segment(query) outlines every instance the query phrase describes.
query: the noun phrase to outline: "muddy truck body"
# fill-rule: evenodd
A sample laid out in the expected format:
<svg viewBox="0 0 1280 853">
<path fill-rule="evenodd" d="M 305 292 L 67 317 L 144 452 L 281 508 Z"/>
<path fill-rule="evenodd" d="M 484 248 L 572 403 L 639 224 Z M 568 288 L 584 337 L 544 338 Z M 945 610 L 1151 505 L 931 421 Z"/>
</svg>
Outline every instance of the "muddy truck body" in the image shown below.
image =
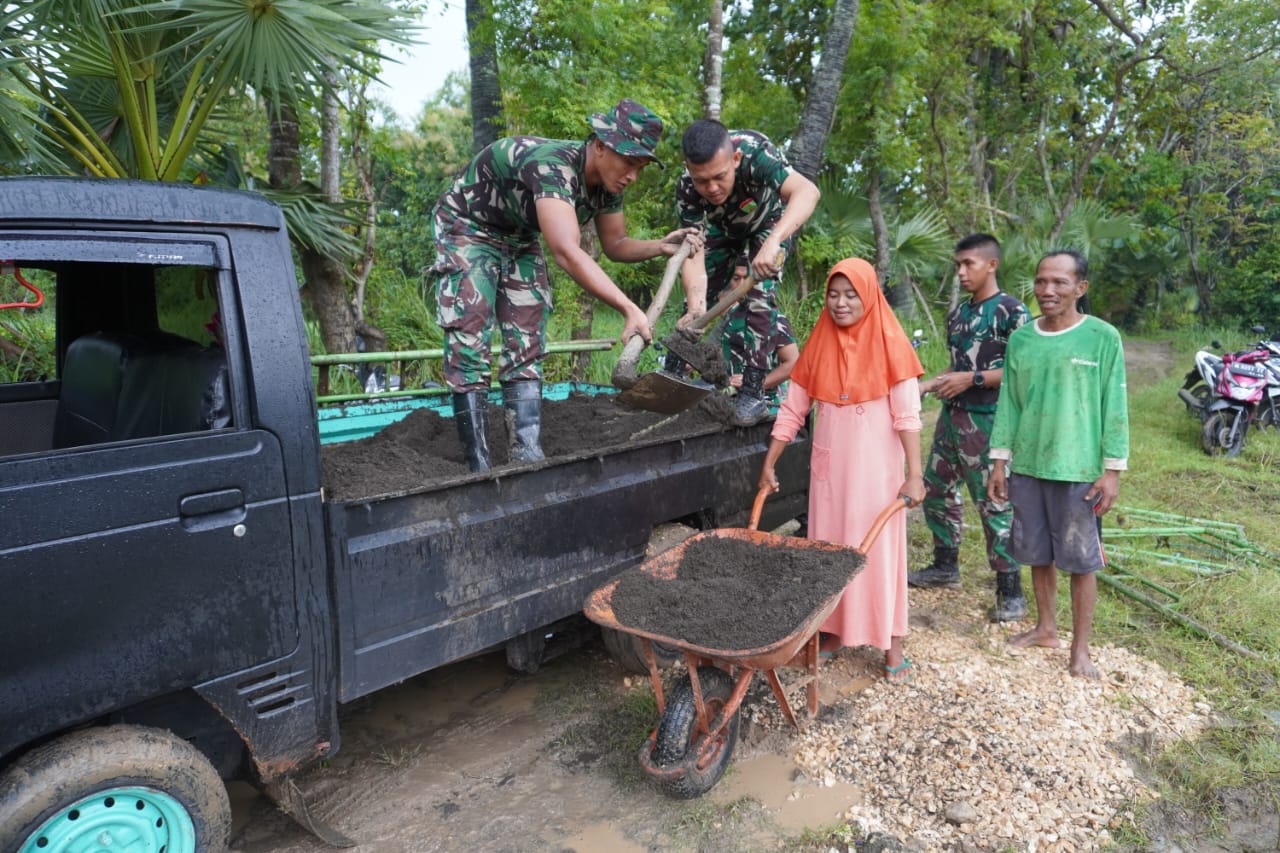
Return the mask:
<svg viewBox="0 0 1280 853">
<path fill-rule="evenodd" d="M 345 703 L 451 662 L 505 646 L 510 664 L 529 672 L 573 622 L 590 590 L 641 559 L 654 528 L 675 521 L 701 528 L 745 524 L 771 424 L 631 445 L 437 482 L 394 494 L 327 501 L 321 475 L 322 432 L 295 270 L 281 210 L 253 194 L 143 182 L 17 177 L 0 180 L 0 260 L 7 299 L 15 277 L 45 291 L 57 331 L 50 340 L 20 323 L 23 308 L 0 312 L 12 348 L 46 349 L 39 379 L 0 379 L 0 850 L 62 849 L 92 822 L 102 850 L 123 849 L 130 831 L 180 851 L 223 845 L 230 819 L 224 780 L 243 777 L 333 845 L 349 841 L 308 813 L 293 774 L 339 749 L 339 710 Z M 765 525 L 776 525 L 805 509 L 808 452 L 785 453 L 779 473 L 785 490 L 768 504 Z M 341 434 L 344 415 L 326 412 L 326 427 Z"/>
</svg>

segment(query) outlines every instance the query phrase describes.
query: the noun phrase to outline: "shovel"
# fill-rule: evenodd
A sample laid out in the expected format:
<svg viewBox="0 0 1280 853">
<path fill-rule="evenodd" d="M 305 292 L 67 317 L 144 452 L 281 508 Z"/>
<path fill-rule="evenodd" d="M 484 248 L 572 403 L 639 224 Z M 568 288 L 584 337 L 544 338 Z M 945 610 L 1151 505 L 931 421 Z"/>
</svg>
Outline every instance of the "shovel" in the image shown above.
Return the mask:
<svg viewBox="0 0 1280 853">
<path fill-rule="evenodd" d="M 646 315 L 651 330 L 660 316 L 669 297 L 681 265 L 691 253 L 692 247 L 687 237 L 682 243 L 676 253 L 669 258 L 661 281 Z M 611 375 L 612 384 L 620 390 L 626 392 L 637 384 L 636 368 L 638 360 L 646 345 L 644 338 L 637 334 L 628 340 Z"/>
<path fill-rule="evenodd" d="M 619 397 L 619 401 L 631 406 L 654 412 L 671 415 L 688 409 L 714 390 L 716 386 L 705 381 L 686 378 L 665 370 L 643 374 Z M 701 373 L 706 371 L 717 354 L 709 358 L 703 350 L 702 334 L 717 318 L 742 299 L 757 283 L 753 272 L 739 285 L 724 293 L 715 305 L 684 328 L 676 330 L 661 341 L 669 351 Z M 776 265 L 781 266 L 785 256 L 780 251 Z"/>
</svg>

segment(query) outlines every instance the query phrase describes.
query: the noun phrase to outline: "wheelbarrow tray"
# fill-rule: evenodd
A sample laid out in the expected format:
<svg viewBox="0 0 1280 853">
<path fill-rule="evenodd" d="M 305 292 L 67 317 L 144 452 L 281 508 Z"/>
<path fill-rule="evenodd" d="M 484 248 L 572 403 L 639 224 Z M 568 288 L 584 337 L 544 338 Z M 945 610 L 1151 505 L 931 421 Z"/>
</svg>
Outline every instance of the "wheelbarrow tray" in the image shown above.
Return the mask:
<svg viewBox="0 0 1280 853">
<path fill-rule="evenodd" d="M 817 605 L 804 620 L 775 642 L 762 647 L 746 649 L 721 649 L 702 646 L 680 637 L 662 635 L 620 621 L 613 609 L 612 598 L 625 573 L 595 590 L 587 599 L 584 610 L 587 617 L 603 627 L 635 635 L 720 663 L 757 670 L 770 670 L 785 666 L 795 658 L 837 606 L 844 588 L 864 567 L 860 558 L 845 582 Z M 709 539 L 735 539 L 747 542 L 756 547 L 774 550 L 815 550 L 847 554 L 851 557 L 861 557 L 862 553 L 853 547 L 824 541 L 803 539 L 747 529 L 723 528 L 699 533 L 673 548 L 627 571 L 639 571 L 660 580 L 674 580 L 687 550 L 695 543 Z"/>
<path fill-rule="evenodd" d="M 763 502 L 771 490 L 763 486 L 756 498 L 748 529 L 718 529 L 697 534 L 674 548 L 631 569 L 594 591 L 583 606 L 586 616 L 603 627 L 641 637 L 661 720 L 637 754 L 642 770 L 675 797 L 688 798 L 702 794 L 720 779 L 736 744 L 738 712 L 757 671 L 764 674 L 785 718 L 795 727 L 801 726 L 775 669 L 786 667 L 808 669 L 807 706 L 810 720 L 818 714 L 819 628 L 834 610 L 848 581 L 825 598 L 789 633 L 768 645 L 749 649 L 724 649 L 712 648 L 622 623 L 613 608 L 613 593 L 629 572 L 642 572 L 660 581 L 675 581 L 688 548 L 705 539 L 738 539 L 760 548 L 774 550 L 812 549 L 864 557 L 888 520 L 905 505 L 897 500 L 880 513 L 858 549 L 830 542 L 779 536 L 757 530 Z M 682 650 L 688 670 L 689 691 L 678 688 L 669 707 L 652 648 L 655 642 Z M 733 682 L 730 690 L 723 681 L 708 700 L 698 671 L 706 664 L 728 673 Z M 849 575 L 850 581 L 862 568 L 865 560 L 859 559 Z M 662 755 L 654 754 L 660 738 L 664 741 Z"/>
</svg>

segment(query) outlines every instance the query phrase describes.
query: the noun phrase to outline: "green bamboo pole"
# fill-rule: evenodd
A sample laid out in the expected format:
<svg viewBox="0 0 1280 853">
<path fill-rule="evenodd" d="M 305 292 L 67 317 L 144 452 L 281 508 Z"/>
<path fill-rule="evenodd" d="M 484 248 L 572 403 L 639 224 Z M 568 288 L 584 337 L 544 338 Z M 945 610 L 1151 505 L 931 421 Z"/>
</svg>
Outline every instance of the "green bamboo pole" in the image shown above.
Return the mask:
<svg viewBox="0 0 1280 853">
<path fill-rule="evenodd" d="M 1146 605 L 1167 618 L 1197 635 L 1210 640 L 1221 647 L 1251 659 L 1266 662 L 1266 658 L 1257 652 L 1246 647 L 1159 602 L 1140 592 L 1122 584 L 1114 576 L 1098 571 L 1097 576 L 1098 580 L 1125 596 Z"/>
</svg>

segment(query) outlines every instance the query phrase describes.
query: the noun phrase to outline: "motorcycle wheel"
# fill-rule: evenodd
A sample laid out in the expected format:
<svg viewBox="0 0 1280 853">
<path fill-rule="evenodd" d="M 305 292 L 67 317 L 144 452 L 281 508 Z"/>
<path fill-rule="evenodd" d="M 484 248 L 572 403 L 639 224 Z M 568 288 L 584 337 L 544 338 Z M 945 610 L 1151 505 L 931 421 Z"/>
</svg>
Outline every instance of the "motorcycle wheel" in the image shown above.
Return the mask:
<svg viewBox="0 0 1280 853">
<path fill-rule="evenodd" d="M 1235 424 L 1239 419 L 1247 416 L 1242 412 L 1237 412 L 1233 417 L 1224 412 L 1220 411 L 1209 415 L 1202 428 L 1202 445 L 1204 452 L 1212 456 L 1217 455 L 1238 456 L 1243 448 L 1248 423 Z"/>
<path fill-rule="evenodd" d="M 1254 423 L 1258 430 L 1265 432 L 1268 430 L 1280 430 L 1280 415 L 1270 404 L 1260 407 L 1258 416 Z"/>
</svg>

